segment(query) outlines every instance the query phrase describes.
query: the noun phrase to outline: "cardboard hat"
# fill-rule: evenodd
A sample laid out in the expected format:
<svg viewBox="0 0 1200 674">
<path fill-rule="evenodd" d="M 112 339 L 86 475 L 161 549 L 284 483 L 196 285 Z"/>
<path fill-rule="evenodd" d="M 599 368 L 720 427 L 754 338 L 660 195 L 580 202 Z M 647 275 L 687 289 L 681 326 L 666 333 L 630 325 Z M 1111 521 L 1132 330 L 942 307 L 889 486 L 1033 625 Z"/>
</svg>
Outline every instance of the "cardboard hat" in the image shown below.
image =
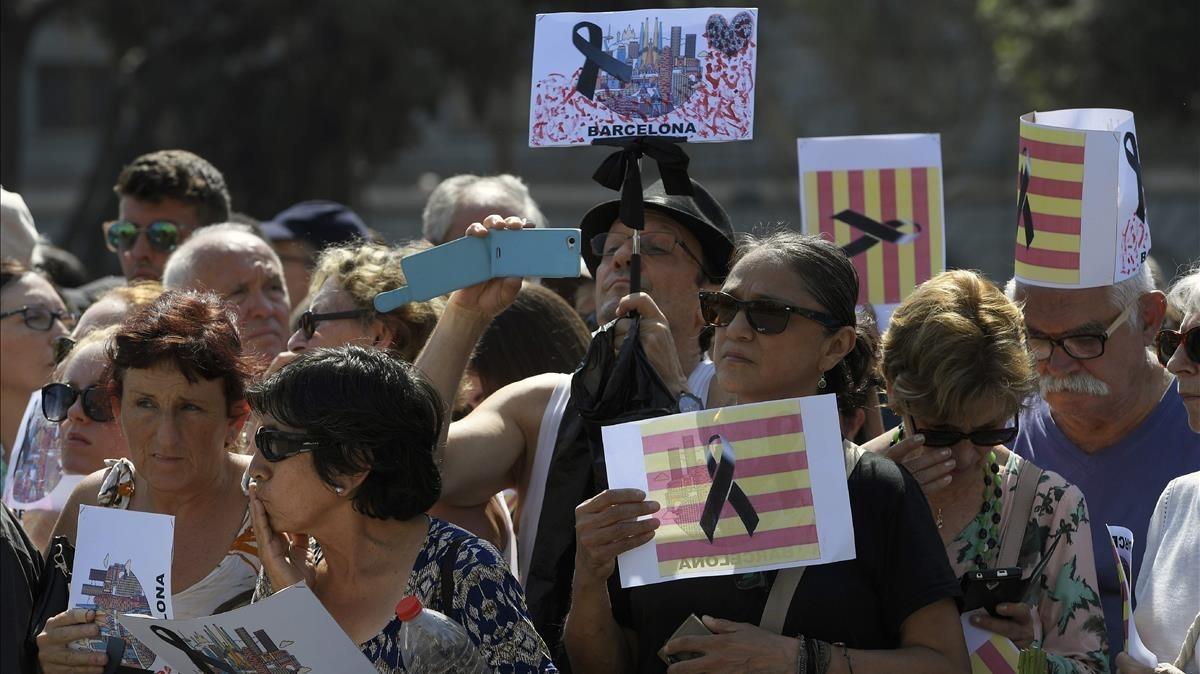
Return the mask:
<svg viewBox="0 0 1200 674">
<path fill-rule="evenodd" d="M 1136 274 L 1147 259 L 1151 245 L 1134 117 L 1130 111 L 1111 109 L 1073 109 L 1048 112 L 1032 112 L 1021 116 L 1018 155 L 1018 203 L 1016 223 L 1015 278 L 1021 284 L 1060 288 L 1087 288 L 1113 285 Z"/>
</svg>

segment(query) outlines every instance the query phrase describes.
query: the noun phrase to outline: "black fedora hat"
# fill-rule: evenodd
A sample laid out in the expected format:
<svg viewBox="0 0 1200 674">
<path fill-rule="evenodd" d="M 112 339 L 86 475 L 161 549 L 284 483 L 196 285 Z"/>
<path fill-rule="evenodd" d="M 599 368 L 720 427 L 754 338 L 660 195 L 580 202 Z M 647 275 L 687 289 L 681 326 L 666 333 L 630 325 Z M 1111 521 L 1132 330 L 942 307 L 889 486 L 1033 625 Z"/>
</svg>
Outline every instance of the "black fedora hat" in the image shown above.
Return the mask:
<svg viewBox="0 0 1200 674">
<path fill-rule="evenodd" d="M 693 196 L 666 194 L 661 179 L 646 189 L 643 194 L 643 201 L 646 209 L 659 212 L 682 225 L 699 240 L 707 268 L 705 272 L 713 280 L 723 279 L 734 247 L 732 226 L 726 211 L 699 182 L 692 180 Z M 583 258 L 590 272 L 595 275 L 601 257 L 592 252 L 590 242 L 595 235 L 607 232 L 619 215 L 619 198 L 593 206 L 581 220 L 581 234 L 584 241 Z"/>
</svg>

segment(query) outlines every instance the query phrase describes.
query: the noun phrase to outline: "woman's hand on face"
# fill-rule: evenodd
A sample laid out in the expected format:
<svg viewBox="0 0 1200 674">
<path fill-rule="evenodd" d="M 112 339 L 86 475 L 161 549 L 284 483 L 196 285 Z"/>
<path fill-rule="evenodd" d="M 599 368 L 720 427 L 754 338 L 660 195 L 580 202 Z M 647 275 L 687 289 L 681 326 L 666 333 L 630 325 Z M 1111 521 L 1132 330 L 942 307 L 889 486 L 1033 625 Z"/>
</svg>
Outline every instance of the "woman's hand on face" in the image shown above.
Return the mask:
<svg viewBox="0 0 1200 674">
<path fill-rule="evenodd" d="M 490 320 L 509 306 L 521 288 L 522 278 L 495 278 L 454 292 L 449 300 L 451 304 L 481 313 Z M 503 218 L 498 215 L 490 215 L 480 223 L 473 223 L 466 229 L 466 236 L 481 238 L 487 237 L 491 230 L 507 229 L 511 230 L 532 227 L 525 219 L 517 217 Z"/>
<path fill-rule="evenodd" d="M 95 623 L 96 611 L 76 608 L 61 613 L 48 620 L 43 630 L 36 638 L 38 649 L 38 660 L 43 674 L 102 674 L 107 660 L 107 654 L 88 651 L 73 650 L 69 647 L 70 643 L 79 639 L 98 638 L 100 633 L 99 626 Z"/>
<path fill-rule="evenodd" d="M 745 671 L 762 672 L 795 672 L 800 643 L 798 639 L 775 634 L 754 625 L 704 616 L 701 621 L 714 634 L 706 636 L 695 635 L 679 637 L 668 642 L 664 649 L 667 654 L 688 653 L 702 653 L 701 657 L 682 661 L 671 665 L 667 670 L 669 674 L 690 674 Z"/>
<path fill-rule="evenodd" d="M 946 488 L 951 482 L 955 461 L 949 448 L 927 448 L 923 446 L 924 436 L 920 434 L 902 439 L 894 444 L 890 444 L 890 438 L 895 431 L 888 431 L 863 445 L 865 449 L 887 457 L 906 468 L 918 482 L 926 495 L 933 494 Z M 918 453 L 923 447 L 925 452 Z"/>
<path fill-rule="evenodd" d="M 996 633 L 1009 639 L 1020 649 L 1029 648 L 1037 637 L 1035 629 L 1033 607 L 1025 603 L 999 603 L 996 608 L 997 613 L 1005 617 L 997 618 L 985 613 L 976 614 L 971 617 L 971 623 L 976 626 Z"/>
<path fill-rule="evenodd" d="M 1116 662 L 1118 674 L 1185 674 L 1180 670 L 1168 663 L 1161 663 L 1156 666 L 1146 666 L 1136 661 L 1126 653 L 1124 652 L 1117 655 Z"/>
<path fill-rule="evenodd" d="M 616 309 L 616 316 L 625 317 L 636 311 L 640 317 L 639 338 L 644 351 L 654 369 L 675 395 L 686 389 L 688 379 L 682 370 L 669 324 L 665 316 L 649 294 L 643 293 L 635 293 L 622 298 Z M 615 328 L 614 350 L 619 351 L 629 330 L 632 326 L 632 322 L 627 320 L 617 321 Z"/>
<path fill-rule="evenodd" d="M 609 489 L 582 503 L 575 508 L 576 551 L 575 582 L 603 586 L 614 570 L 616 557 L 651 540 L 660 523 L 656 518 L 637 520 L 640 516 L 652 514 L 660 509 L 658 502 L 646 501 L 646 494 L 636 489 Z"/>
<path fill-rule="evenodd" d="M 315 579 L 315 570 L 309 554 L 309 537 L 305 535 L 292 535 L 274 531 L 262 501 L 257 496 L 257 487 L 252 484 L 250 490 L 252 524 L 257 542 L 259 556 L 273 587 L 278 590 L 303 581 L 311 588 Z"/>
</svg>

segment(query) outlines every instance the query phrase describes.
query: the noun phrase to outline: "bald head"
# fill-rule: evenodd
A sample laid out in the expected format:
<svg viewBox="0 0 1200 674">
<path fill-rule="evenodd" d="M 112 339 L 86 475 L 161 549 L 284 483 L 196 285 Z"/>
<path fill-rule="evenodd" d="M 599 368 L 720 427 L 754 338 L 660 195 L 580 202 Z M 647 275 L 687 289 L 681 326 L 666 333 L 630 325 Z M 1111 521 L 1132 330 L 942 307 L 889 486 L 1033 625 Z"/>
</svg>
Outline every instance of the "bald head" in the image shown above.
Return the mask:
<svg viewBox="0 0 1200 674">
<path fill-rule="evenodd" d="M 198 230 L 171 255 L 163 272 L 163 286 L 169 290 L 197 290 L 214 292 L 235 306 L 239 316 L 242 341 L 247 352 L 267 360 L 284 350 L 289 332 L 288 327 L 289 300 L 280 260 L 270 246 L 244 225 L 225 223 Z"/>
</svg>

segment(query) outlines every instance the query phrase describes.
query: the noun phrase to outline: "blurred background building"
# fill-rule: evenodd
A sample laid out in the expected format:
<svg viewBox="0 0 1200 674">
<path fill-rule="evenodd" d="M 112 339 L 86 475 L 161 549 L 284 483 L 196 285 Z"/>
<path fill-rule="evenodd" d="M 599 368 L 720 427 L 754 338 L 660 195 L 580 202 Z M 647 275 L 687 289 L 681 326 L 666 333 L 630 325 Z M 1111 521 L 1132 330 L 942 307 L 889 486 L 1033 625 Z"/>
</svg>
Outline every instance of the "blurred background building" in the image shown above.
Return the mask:
<svg viewBox="0 0 1200 674">
<path fill-rule="evenodd" d="M 236 210 L 262 220 L 300 200 L 322 198 L 347 202 L 393 243 L 418 236 L 424 199 L 441 178 L 458 173 L 517 173 L 527 181 L 553 226 L 573 226 L 591 204 L 614 196 L 589 178 L 608 150 L 588 147 L 531 150 L 526 146 L 534 13 L 687 6 L 683 3 L 480 1 L 195 0 L 184 4 L 135 1 L 3 0 L 0 183 L 23 194 L 42 232 L 80 257 L 94 275 L 117 271 L 101 240 L 100 223 L 117 213 L 111 187 L 122 165 L 144 151 L 178 146 L 202 154 L 226 174 Z M 1017 117 L 1028 110 L 1067 107 L 1124 107 L 1135 112 L 1155 257 L 1169 279 L 1178 266 L 1200 257 L 1200 53 L 1194 46 L 1200 3 L 1165 0 L 1101 3 L 1088 0 L 977 0 L 951 4 L 934 0 L 775 0 L 761 4 L 754 141 L 688 146 L 693 176 L 711 186 L 741 229 L 799 220 L 795 139 L 800 136 L 939 131 L 943 143 L 948 265 L 980 269 L 1001 282 L 1011 275 L 1015 218 Z"/>
</svg>

